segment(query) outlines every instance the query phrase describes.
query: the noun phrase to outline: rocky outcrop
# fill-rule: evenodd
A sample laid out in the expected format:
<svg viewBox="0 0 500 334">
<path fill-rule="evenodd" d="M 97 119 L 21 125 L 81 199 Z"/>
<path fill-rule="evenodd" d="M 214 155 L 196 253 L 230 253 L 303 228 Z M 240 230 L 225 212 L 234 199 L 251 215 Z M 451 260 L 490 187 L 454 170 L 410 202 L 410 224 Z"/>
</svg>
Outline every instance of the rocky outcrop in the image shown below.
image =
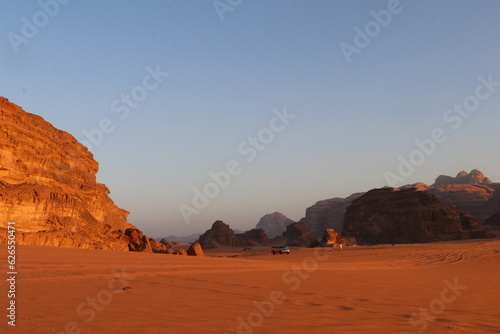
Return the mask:
<svg viewBox="0 0 500 334">
<path fill-rule="evenodd" d="M 277 236 L 281 236 L 284 231 L 286 231 L 286 227 L 295 222 L 281 213 L 275 212 L 271 214 L 267 214 L 261 218 L 256 226 L 257 229 L 262 228 L 266 234 L 269 238 L 273 238 Z"/>
<path fill-rule="evenodd" d="M 319 245 L 323 247 L 328 247 L 342 245 L 356 245 L 357 243 L 356 239 L 353 237 L 344 237 L 333 229 L 326 229 L 324 233 L 323 238 L 320 240 Z"/>
<path fill-rule="evenodd" d="M 126 229 L 125 234 L 129 239 L 129 241 L 128 246 L 130 251 L 145 252 L 151 253 L 152 251 L 151 245 L 148 238 L 139 230 L 136 228 L 130 228 Z"/>
<path fill-rule="evenodd" d="M 195 242 L 189 247 L 187 251 L 187 255 L 192 256 L 204 256 L 204 254 L 203 250 L 201 246 L 198 242 Z"/>
<path fill-rule="evenodd" d="M 267 235 L 263 229 L 259 228 L 257 229 L 253 229 L 240 234 L 236 234 L 237 240 L 239 240 L 237 247 L 247 247 L 262 246 L 266 246 L 270 245 L 270 241 Z"/>
<path fill-rule="evenodd" d="M 286 230 L 281 237 L 277 237 L 271 241 L 274 244 L 283 244 L 289 246 L 294 246 L 299 247 L 303 246 L 307 247 L 312 246 L 317 246 L 318 244 L 317 238 L 315 238 L 311 232 L 306 226 L 303 222 L 297 222 L 287 226 Z"/>
<path fill-rule="evenodd" d="M 169 254 L 171 253 L 169 249 L 166 246 L 159 242 L 151 238 L 150 237 L 149 241 L 151 248 L 154 253 L 162 253 Z"/>
<path fill-rule="evenodd" d="M 233 230 L 228 225 L 221 221 L 215 221 L 211 228 L 201 235 L 198 241 L 202 247 L 208 249 L 220 247 L 242 247 L 265 246 L 271 245 L 269 239 L 263 229 L 255 229 L 239 234 L 235 234 Z"/>
<path fill-rule="evenodd" d="M 236 243 L 236 237 L 234 232 L 228 225 L 221 221 L 217 221 L 213 223 L 211 228 L 204 233 L 199 237 L 198 241 L 202 247 L 207 249 L 216 248 L 220 246 L 226 246 L 233 247 Z"/>
<path fill-rule="evenodd" d="M 341 239 L 341 234 L 337 232 L 333 229 L 326 229 L 324 232 L 324 234 L 321 240 L 321 245 L 325 246 L 327 245 L 331 245 L 339 243 Z"/>
<path fill-rule="evenodd" d="M 187 255 L 187 251 L 186 250 L 181 248 L 181 249 L 176 250 L 173 254 L 180 255 Z"/>
<path fill-rule="evenodd" d="M 137 250 L 150 251 L 149 241 L 132 231 L 125 232 L 136 227 L 127 223 L 128 212 L 117 207 L 110 198 L 108 187 L 95 181 L 99 165 L 93 158 L 92 154 L 71 135 L 55 128 L 39 116 L 27 113 L 17 106 L 4 98 L 0 98 L 0 242 L 5 242 L 7 222 L 12 221 L 16 223 L 17 237 L 18 244 L 22 244 L 120 250 Z"/>
<path fill-rule="evenodd" d="M 454 206 L 442 204 L 437 197 L 428 192 L 413 189 L 401 190 L 390 188 L 372 190 L 352 202 L 346 211 L 343 235 L 355 237 L 360 244 L 401 243 L 412 243 L 471 238 L 488 237 L 487 233 L 476 218 Z"/>
<path fill-rule="evenodd" d="M 351 203 L 355 199 L 362 195 L 362 193 L 357 193 L 345 198 L 335 198 L 319 201 L 311 207 L 307 208 L 305 217 L 300 220 L 312 233 L 315 238 L 322 238 L 325 229 L 332 228 L 339 232 L 343 232 L 344 216 L 347 208 Z"/>
</svg>

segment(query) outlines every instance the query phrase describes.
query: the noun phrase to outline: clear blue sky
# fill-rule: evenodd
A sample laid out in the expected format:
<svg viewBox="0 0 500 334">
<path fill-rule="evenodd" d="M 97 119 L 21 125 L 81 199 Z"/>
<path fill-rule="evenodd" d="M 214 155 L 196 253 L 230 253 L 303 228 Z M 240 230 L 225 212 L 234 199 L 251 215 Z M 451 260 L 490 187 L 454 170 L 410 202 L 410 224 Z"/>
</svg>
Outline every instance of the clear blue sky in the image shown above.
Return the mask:
<svg viewBox="0 0 500 334">
<path fill-rule="evenodd" d="M 428 139 L 435 128 L 443 129 L 438 142 L 420 162 L 418 152 L 411 157 L 419 164 L 399 185 L 417 182 L 432 183 L 439 174 L 454 175 L 463 170 L 479 169 L 495 181 L 500 181 L 499 157 L 500 55 L 500 1 L 484 1 L 390 1 L 299 1 L 235 0 L 217 13 L 212 0 L 105 1 L 73 0 L 65 4 L 48 0 L 45 12 L 38 1 L 1 1 L 0 26 L 0 93 L 29 112 L 38 114 L 58 128 L 69 132 L 82 142 L 103 122 L 102 138 L 91 149 L 100 166 L 98 180 L 110 188 L 112 198 L 119 206 L 131 212 L 128 220 L 151 236 L 180 235 L 206 231 L 217 218 L 241 230 L 252 228 L 264 214 L 279 211 L 296 221 L 305 215 L 305 209 L 319 200 L 336 197 L 387 185 L 386 171 L 398 176 L 399 156 L 408 160 L 418 148 L 414 141 Z M 224 170 L 230 160 L 238 164 L 226 188 L 212 189 L 217 194 L 197 210 L 192 203 L 195 187 L 201 191 L 212 180 L 208 173 Z M 182 203 L 199 211 L 186 222 L 178 206 Z M 296 116 L 285 124 L 274 119 L 276 111 Z M 468 102 L 464 117 L 449 108 Z M 345 57 L 345 45 L 358 49 Z M 249 136 L 262 137 L 252 146 Z M 487 87 L 477 78 L 481 77 L 492 82 Z M 160 71 L 155 80 L 148 72 Z M 132 100 L 121 100 L 123 95 L 132 96 Z"/>
</svg>

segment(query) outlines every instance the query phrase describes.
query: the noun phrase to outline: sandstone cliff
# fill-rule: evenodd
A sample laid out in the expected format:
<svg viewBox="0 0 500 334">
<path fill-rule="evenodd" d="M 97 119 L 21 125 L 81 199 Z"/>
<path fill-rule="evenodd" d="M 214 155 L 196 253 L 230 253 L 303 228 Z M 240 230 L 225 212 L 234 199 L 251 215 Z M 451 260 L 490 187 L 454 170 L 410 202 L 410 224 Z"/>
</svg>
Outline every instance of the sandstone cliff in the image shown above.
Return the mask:
<svg viewBox="0 0 500 334">
<path fill-rule="evenodd" d="M 257 229 L 262 228 L 270 239 L 282 235 L 282 233 L 286 231 L 286 227 L 295 222 L 281 213 L 275 212 L 271 214 L 267 214 L 261 218 L 256 226 Z"/>
<path fill-rule="evenodd" d="M 12 221 L 16 223 L 17 237 L 18 244 L 22 244 L 120 250 L 128 250 L 135 247 L 135 250 L 152 250 L 146 237 L 138 239 L 138 234 L 133 232 L 135 227 L 127 223 L 128 212 L 117 207 L 110 198 L 108 187 L 95 181 L 99 164 L 93 159 L 93 155 L 71 135 L 55 128 L 41 117 L 25 112 L 18 106 L 0 97 L 0 242 L 5 242 L 7 222 Z"/>
<path fill-rule="evenodd" d="M 476 218 L 454 206 L 442 204 L 436 196 L 428 192 L 413 189 L 401 190 L 390 188 L 372 190 L 352 202 L 348 208 L 345 216 L 344 235 L 355 237 L 360 244 L 397 243 L 411 243 L 470 238 L 479 238 L 488 236 L 485 229 L 481 226 Z"/>
</svg>

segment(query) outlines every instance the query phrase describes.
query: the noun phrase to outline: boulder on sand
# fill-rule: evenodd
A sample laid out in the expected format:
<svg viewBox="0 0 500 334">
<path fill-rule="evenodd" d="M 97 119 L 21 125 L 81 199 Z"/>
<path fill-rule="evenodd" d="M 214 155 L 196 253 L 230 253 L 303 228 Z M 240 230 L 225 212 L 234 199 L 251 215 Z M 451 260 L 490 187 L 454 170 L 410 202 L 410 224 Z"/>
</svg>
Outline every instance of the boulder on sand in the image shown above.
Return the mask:
<svg viewBox="0 0 500 334">
<path fill-rule="evenodd" d="M 192 256 L 204 256 L 204 253 L 200 243 L 196 242 L 189 247 L 187 251 L 187 255 Z"/>
</svg>

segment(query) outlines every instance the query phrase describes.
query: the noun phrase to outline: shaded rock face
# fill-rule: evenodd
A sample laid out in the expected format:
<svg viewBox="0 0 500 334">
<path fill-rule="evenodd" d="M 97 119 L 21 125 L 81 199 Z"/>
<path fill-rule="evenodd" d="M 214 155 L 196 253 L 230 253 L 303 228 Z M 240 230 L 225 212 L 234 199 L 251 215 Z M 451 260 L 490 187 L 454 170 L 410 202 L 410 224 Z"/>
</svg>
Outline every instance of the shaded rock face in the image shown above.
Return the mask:
<svg viewBox="0 0 500 334">
<path fill-rule="evenodd" d="M 273 212 L 275 213 L 265 215 L 261 218 L 256 226 L 257 229 L 262 228 L 265 232 L 269 238 L 273 238 L 277 236 L 281 236 L 284 231 L 285 231 L 287 226 L 295 222 L 281 213 L 277 212 Z"/>
<path fill-rule="evenodd" d="M 228 225 L 221 221 L 217 221 L 213 223 L 212 227 L 199 237 L 198 241 L 202 247 L 207 249 L 214 248 L 220 246 L 227 246 L 232 247 L 236 242 L 236 237 L 234 232 Z"/>
<path fill-rule="evenodd" d="M 315 238 L 322 238 L 325 229 L 334 228 L 336 231 L 343 232 L 344 216 L 347 208 L 352 202 L 355 199 L 362 195 L 364 193 L 357 193 L 345 198 L 335 198 L 319 201 L 311 207 L 307 208 L 305 217 L 300 220 L 312 233 Z"/>
<path fill-rule="evenodd" d="M 265 246 L 270 245 L 269 239 L 263 229 L 254 229 L 241 234 L 235 234 L 233 230 L 228 225 L 221 221 L 215 221 L 211 228 L 201 235 L 198 241 L 202 247 L 207 249 L 216 248 L 221 246 L 226 247 L 242 247 Z"/>
<path fill-rule="evenodd" d="M 129 248 L 129 241 L 138 242 L 134 233 L 126 235 L 125 230 L 135 227 L 127 223 L 128 212 L 117 207 L 110 198 L 108 189 L 105 185 L 95 182 L 98 164 L 93 158 L 92 154 L 71 135 L 55 128 L 39 116 L 27 113 L 6 99 L 0 97 L 0 242 L 5 241 L 7 221 L 15 221 L 17 231 L 17 243 L 22 244 L 118 250 L 127 250 L 131 248 L 148 250 L 149 241 L 141 239 L 142 244 L 132 244 Z"/>
<path fill-rule="evenodd" d="M 417 191 L 413 189 L 401 190 L 391 188 L 373 189 L 354 201 L 348 208 L 345 216 L 344 235 L 356 238 L 359 244 L 400 243 L 411 243 L 484 237 L 488 235 L 484 228 L 480 225 L 477 219 L 454 206 L 446 205 L 440 202 L 436 196 L 427 192 Z"/>
<path fill-rule="evenodd" d="M 187 251 L 187 255 L 194 256 L 204 256 L 204 254 L 203 250 L 201 246 L 198 242 L 195 242 L 189 247 Z"/>
<path fill-rule="evenodd" d="M 485 221 L 485 224 L 496 228 L 500 228 L 500 214 L 496 214 L 494 215 L 493 215 Z"/>
<path fill-rule="evenodd" d="M 276 244 L 278 242 L 289 246 L 308 246 L 316 246 L 318 242 L 311 232 L 306 226 L 303 222 L 298 222 L 287 226 L 286 230 L 281 237 L 276 238 L 273 240 Z"/>
<path fill-rule="evenodd" d="M 263 229 L 259 228 L 257 229 L 253 229 L 249 231 L 245 232 L 241 234 L 237 234 L 236 236 L 240 241 L 239 247 L 247 247 L 262 246 L 266 246 L 270 245 L 270 241 L 267 235 Z"/>
</svg>

